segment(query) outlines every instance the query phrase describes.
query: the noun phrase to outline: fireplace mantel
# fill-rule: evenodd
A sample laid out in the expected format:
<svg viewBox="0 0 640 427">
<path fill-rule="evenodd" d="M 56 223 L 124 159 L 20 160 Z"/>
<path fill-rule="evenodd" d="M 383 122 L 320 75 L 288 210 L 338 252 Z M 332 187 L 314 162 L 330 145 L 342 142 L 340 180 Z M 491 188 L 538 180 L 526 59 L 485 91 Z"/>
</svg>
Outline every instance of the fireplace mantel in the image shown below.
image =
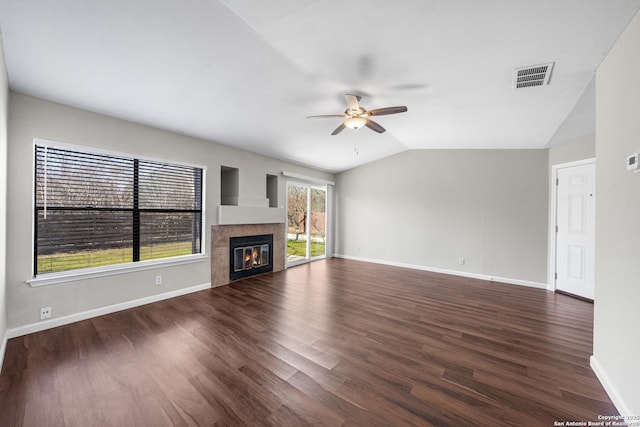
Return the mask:
<svg viewBox="0 0 640 427">
<path fill-rule="evenodd" d="M 231 237 L 238 237 L 267 234 L 273 234 L 273 272 L 284 270 L 285 254 L 285 225 L 282 221 L 282 223 L 241 224 L 225 225 L 223 224 L 211 226 L 211 283 L 212 287 L 222 286 L 230 283 L 229 274 L 229 243 Z"/>
<path fill-rule="evenodd" d="M 285 220 L 285 212 L 283 208 L 248 206 L 218 205 L 218 224 L 223 225 L 267 224 L 284 224 Z"/>
</svg>

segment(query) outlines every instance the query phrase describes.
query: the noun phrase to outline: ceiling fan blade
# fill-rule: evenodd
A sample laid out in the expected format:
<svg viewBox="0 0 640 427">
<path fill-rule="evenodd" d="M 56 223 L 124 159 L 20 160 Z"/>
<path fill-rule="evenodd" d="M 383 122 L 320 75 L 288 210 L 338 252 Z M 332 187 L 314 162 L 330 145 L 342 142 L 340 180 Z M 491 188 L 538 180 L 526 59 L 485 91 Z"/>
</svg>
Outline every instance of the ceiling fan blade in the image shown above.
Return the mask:
<svg viewBox="0 0 640 427">
<path fill-rule="evenodd" d="M 335 114 L 331 115 L 318 115 L 306 116 L 306 118 L 343 118 L 348 117 L 347 115 L 343 114 Z"/>
<path fill-rule="evenodd" d="M 346 125 L 343 123 L 335 129 L 331 134 L 332 135 L 336 135 L 346 128 Z"/>
<path fill-rule="evenodd" d="M 359 102 L 360 98 L 360 97 L 350 94 L 345 95 L 345 97 L 348 108 L 348 110 L 356 112 L 360 110 Z"/>
<path fill-rule="evenodd" d="M 384 128 L 379 124 L 371 120 L 367 119 L 365 126 L 375 131 L 376 132 L 381 133 L 385 132 L 385 128 Z"/>
<path fill-rule="evenodd" d="M 397 106 L 393 107 L 388 107 L 371 110 L 367 111 L 368 116 L 376 116 L 394 114 L 398 113 L 407 112 L 407 107 L 405 106 Z"/>
</svg>

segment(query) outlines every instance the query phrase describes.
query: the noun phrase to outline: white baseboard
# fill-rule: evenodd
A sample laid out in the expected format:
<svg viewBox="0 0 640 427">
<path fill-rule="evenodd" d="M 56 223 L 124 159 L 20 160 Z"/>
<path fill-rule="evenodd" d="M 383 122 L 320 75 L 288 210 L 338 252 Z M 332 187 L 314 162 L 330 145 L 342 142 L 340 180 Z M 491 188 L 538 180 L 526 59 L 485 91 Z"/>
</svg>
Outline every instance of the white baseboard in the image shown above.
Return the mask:
<svg viewBox="0 0 640 427">
<path fill-rule="evenodd" d="M 617 389 L 613 384 L 608 376 L 594 355 L 590 356 L 590 365 L 593 371 L 605 390 L 615 407 L 622 416 L 630 416 L 634 415 L 636 416 L 639 414 L 632 414 L 631 410 L 627 404 L 624 401 Z"/>
<path fill-rule="evenodd" d="M 206 283 L 164 293 L 111 305 L 73 314 L 9 329 L 6 334 L 5 340 L 45 330 L 91 318 L 144 305 L 155 302 L 211 288 L 211 283 Z"/>
<path fill-rule="evenodd" d="M 2 370 L 7 343 L 9 338 L 8 335 L 8 331 L 5 331 L 5 332 L 2 338 L 2 342 L 0 346 L 0 372 L 1 374 Z"/>
<path fill-rule="evenodd" d="M 494 276 L 475 273 L 444 269 L 433 267 L 411 264 L 390 261 L 351 256 L 340 254 L 333 255 L 338 258 L 381 264 L 400 267 L 420 270 L 438 273 L 454 275 L 458 276 L 498 282 L 517 285 L 543 289 L 547 289 L 548 285 L 544 283 Z"/>
</svg>

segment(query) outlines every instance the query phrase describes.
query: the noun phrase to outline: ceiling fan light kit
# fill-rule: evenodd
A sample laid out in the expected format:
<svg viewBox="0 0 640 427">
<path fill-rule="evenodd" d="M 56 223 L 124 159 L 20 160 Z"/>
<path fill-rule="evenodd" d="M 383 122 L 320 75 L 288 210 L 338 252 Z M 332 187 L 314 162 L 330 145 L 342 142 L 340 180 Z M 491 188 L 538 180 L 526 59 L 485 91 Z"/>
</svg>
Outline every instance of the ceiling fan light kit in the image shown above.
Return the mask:
<svg viewBox="0 0 640 427">
<path fill-rule="evenodd" d="M 358 129 L 365 125 L 367 121 L 368 120 L 362 117 L 349 117 L 344 123 L 346 126 L 352 129 Z"/>
<path fill-rule="evenodd" d="M 368 111 L 359 105 L 360 97 L 355 95 L 347 94 L 345 98 L 347 104 L 347 108 L 343 114 L 331 115 L 323 115 L 307 116 L 307 118 L 345 118 L 344 122 L 333 131 L 330 135 L 337 135 L 346 127 L 353 129 L 358 129 L 365 126 L 378 133 L 382 133 L 386 131 L 381 125 L 368 118 L 372 116 L 386 115 L 407 112 L 407 106 L 402 106 L 388 107 L 376 109 Z"/>
</svg>

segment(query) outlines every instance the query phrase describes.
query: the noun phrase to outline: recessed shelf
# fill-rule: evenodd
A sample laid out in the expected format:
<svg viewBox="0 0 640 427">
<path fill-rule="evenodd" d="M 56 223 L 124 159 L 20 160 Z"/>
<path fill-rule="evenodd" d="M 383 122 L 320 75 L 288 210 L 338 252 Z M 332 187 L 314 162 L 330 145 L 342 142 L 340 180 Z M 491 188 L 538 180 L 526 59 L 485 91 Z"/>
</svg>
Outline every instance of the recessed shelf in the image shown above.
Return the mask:
<svg viewBox="0 0 640 427">
<path fill-rule="evenodd" d="M 239 190 L 239 172 L 238 168 L 223 166 L 221 166 L 221 197 L 220 204 L 223 205 L 238 206 Z"/>
<path fill-rule="evenodd" d="M 278 176 L 266 174 L 266 191 L 267 197 L 269 201 L 269 208 L 278 208 Z"/>
</svg>

